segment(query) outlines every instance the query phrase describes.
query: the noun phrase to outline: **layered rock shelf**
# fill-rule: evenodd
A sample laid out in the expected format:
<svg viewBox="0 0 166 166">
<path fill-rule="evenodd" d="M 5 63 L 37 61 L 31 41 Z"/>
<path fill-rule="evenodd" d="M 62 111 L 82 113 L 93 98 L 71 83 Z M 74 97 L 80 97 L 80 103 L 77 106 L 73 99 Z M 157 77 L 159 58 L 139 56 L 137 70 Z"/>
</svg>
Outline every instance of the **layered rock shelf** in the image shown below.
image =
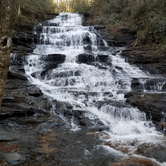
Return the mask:
<svg viewBox="0 0 166 166">
<path fill-rule="evenodd" d="M 13 53 L 10 67 L 2 106 L 2 110 L 0 114 L 0 165 L 8 166 L 12 165 L 21 166 L 45 166 L 66 165 L 76 166 L 81 165 L 102 166 L 110 165 L 111 166 L 135 165 L 140 166 L 159 166 L 158 161 L 162 163 L 166 161 L 166 145 L 150 146 L 146 144 L 139 145 L 133 154 L 143 156 L 142 158 L 133 157 L 119 161 L 115 156 L 109 156 L 107 152 L 98 146 L 99 151 L 95 146 L 102 142 L 99 138 L 104 138 L 106 146 L 113 148 L 123 153 L 127 154 L 131 151 L 128 147 L 125 149 L 118 144 L 113 144 L 109 141 L 110 137 L 105 135 L 101 131 L 109 129 L 105 126 L 100 121 L 96 120 L 96 127 L 94 127 L 91 121 L 84 115 L 84 111 L 74 109 L 71 104 L 64 102 L 60 102 L 47 96 L 37 87 L 29 82 L 23 67 L 26 58 L 34 49 L 41 31 L 41 25 L 36 26 L 37 34 L 32 33 L 33 27 L 24 27 L 23 31 L 18 34 L 13 40 Z M 121 47 L 126 47 L 121 54 L 130 64 L 137 66 L 152 74 L 163 75 L 163 78 L 159 80 L 162 84 L 161 93 L 154 92 L 150 93 L 146 93 L 142 84 L 137 79 L 133 79 L 131 85 L 132 92 L 125 93 L 126 103 L 138 108 L 147 115 L 147 119 L 151 120 L 155 123 L 156 127 L 161 133 L 166 134 L 166 103 L 165 84 L 164 85 L 166 72 L 165 57 L 146 57 L 147 51 L 138 46 L 132 48 L 131 44 L 135 39 L 135 34 L 125 30 L 120 31 L 117 36 L 113 36 L 105 31 L 105 27 L 96 25 L 95 29 L 101 31 L 101 36 L 105 38 L 107 42 L 110 46 Z M 77 63 L 84 63 L 94 65 L 105 70 L 104 65 L 111 65 L 108 55 L 89 56 L 88 54 L 79 54 L 77 58 Z M 50 54 L 46 60 L 49 64 L 41 74 L 41 78 L 45 76 L 50 70 L 54 69 L 60 64 L 64 62 L 66 58 L 64 54 Z M 80 125 L 81 130 L 77 132 L 72 132 L 61 117 L 62 113 L 67 121 L 73 117 L 76 122 Z M 158 80 L 157 79 L 146 83 L 146 87 L 150 89 Z M 106 101 L 111 105 L 119 106 L 118 102 Z M 79 71 L 75 71 L 75 76 L 80 76 Z M 97 102 L 98 107 L 101 107 L 102 101 Z M 91 47 L 88 46 L 84 49 L 91 51 Z M 65 73 L 59 73 L 59 77 L 63 77 Z M 138 142 L 133 142 L 130 146 L 134 146 Z M 156 161 L 145 158 L 154 158 Z M 108 91 L 106 95 L 112 95 Z M 34 77 L 39 73 L 36 73 L 32 76 Z M 91 92 L 92 96 L 97 94 Z M 56 26 L 54 23 L 49 26 Z M 90 154 L 95 154 L 91 158 Z M 115 57 L 117 52 L 113 53 Z M 52 107 L 56 104 L 56 108 Z M 74 95 L 77 96 L 77 91 Z M 104 64 L 102 67 L 100 63 Z M 84 92 L 81 93 L 85 96 Z M 80 164 L 81 162 L 85 164 Z"/>
</svg>

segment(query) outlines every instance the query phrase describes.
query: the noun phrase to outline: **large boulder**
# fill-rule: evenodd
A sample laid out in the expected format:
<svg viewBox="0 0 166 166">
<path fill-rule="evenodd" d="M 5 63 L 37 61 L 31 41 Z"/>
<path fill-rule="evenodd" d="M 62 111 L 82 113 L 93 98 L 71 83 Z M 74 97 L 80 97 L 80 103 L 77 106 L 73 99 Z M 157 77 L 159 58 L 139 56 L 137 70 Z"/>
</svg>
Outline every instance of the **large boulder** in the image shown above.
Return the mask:
<svg viewBox="0 0 166 166">
<path fill-rule="evenodd" d="M 153 94 L 149 93 L 149 94 L 130 92 L 125 95 L 126 101 L 127 102 L 134 106 L 138 107 L 139 109 L 147 114 L 149 118 L 151 117 L 153 121 L 159 121 L 157 122 L 164 121 L 166 120 L 165 114 L 166 116 L 166 104 L 165 100 L 166 98 L 166 94 L 156 93 Z"/>
<path fill-rule="evenodd" d="M 130 159 L 125 159 L 119 162 L 113 163 L 112 163 L 108 166 L 160 166 L 160 165 L 153 161 L 149 159 L 143 158 L 133 157 L 128 158 Z"/>
<path fill-rule="evenodd" d="M 77 57 L 77 62 L 80 63 L 91 64 L 95 64 L 95 66 L 97 62 L 98 63 L 110 64 L 110 60 L 108 55 L 100 54 L 96 55 L 90 54 L 79 54 Z"/>
<path fill-rule="evenodd" d="M 135 48 L 130 47 L 122 52 L 121 55 L 126 58 L 126 62 L 127 61 L 131 64 L 135 64 L 152 74 L 166 74 L 166 56 L 149 56 L 147 55 L 148 50 L 140 46 L 136 47 L 133 47 Z"/>
<path fill-rule="evenodd" d="M 29 114 L 30 115 L 34 114 L 38 112 L 42 112 L 44 113 L 48 111 L 52 107 L 48 100 L 47 101 L 47 97 L 44 96 L 40 89 L 35 86 L 36 85 L 31 85 L 27 78 L 23 75 L 9 71 L 4 97 L 3 99 L 1 112 L 0 116 L 1 118 L 9 116 L 18 115 L 24 116 Z"/>
<path fill-rule="evenodd" d="M 77 57 L 77 62 L 79 63 L 83 63 L 90 64 L 94 62 L 95 62 L 95 56 L 90 54 L 79 54 Z"/>
<path fill-rule="evenodd" d="M 48 54 L 45 59 L 46 62 L 51 63 L 57 63 L 55 64 L 63 63 L 65 60 L 65 55 L 63 54 Z"/>
<path fill-rule="evenodd" d="M 166 162 L 166 146 L 164 145 L 151 145 L 143 144 L 139 146 L 138 146 L 137 150 L 137 154 L 143 155 L 144 156 L 148 158 L 153 158 L 160 162 L 161 163 L 162 163 Z"/>
</svg>

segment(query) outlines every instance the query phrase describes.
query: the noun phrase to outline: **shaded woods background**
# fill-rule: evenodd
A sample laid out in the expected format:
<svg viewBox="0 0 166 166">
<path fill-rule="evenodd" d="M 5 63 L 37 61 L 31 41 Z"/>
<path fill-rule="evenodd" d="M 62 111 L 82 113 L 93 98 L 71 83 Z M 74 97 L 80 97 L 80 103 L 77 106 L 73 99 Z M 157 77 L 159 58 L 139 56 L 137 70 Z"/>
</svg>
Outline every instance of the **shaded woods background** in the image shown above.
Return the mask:
<svg viewBox="0 0 166 166">
<path fill-rule="evenodd" d="M 126 29 L 135 33 L 137 38 L 134 45 L 140 44 L 146 46 L 150 51 L 150 55 L 155 56 L 161 56 L 165 54 L 166 50 L 166 5 L 166 1 L 158 0 L 15 0 L 14 5 L 14 28 L 11 35 L 17 35 L 17 30 L 20 28 L 18 27 L 27 26 L 38 24 L 39 20 L 47 18 L 46 16 L 48 13 L 71 12 L 85 13 L 91 15 L 89 22 L 90 24 L 105 25 L 107 29 L 107 31 L 113 33 L 115 36 L 117 32 L 122 29 Z"/>
<path fill-rule="evenodd" d="M 15 0 L 15 10 L 14 8 L 15 17 L 14 24 L 15 22 L 15 27 L 20 25 L 29 24 L 35 24 L 39 18 L 45 18 L 45 14 L 49 12 L 57 12 L 55 13 L 64 12 L 74 12 L 90 14 L 91 17 L 89 22 L 93 24 L 105 25 L 107 28 L 107 30 L 116 35 L 117 31 L 123 29 L 127 29 L 131 31 L 135 32 L 137 37 L 136 44 L 142 44 L 146 45 L 149 49 L 153 50 L 152 55 L 163 55 L 166 50 L 166 17 L 166 1 L 158 0 Z"/>
</svg>

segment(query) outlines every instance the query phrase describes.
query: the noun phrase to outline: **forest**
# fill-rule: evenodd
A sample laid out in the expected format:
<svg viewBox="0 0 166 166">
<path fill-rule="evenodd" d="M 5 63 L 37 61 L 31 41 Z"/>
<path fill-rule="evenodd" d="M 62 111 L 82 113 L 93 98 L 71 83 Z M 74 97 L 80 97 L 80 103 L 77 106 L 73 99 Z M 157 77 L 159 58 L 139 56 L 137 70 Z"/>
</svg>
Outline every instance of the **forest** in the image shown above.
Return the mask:
<svg viewBox="0 0 166 166">
<path fill-rule="evenodd" d="M 122 29 L 126 29 L 135 33 L 137 38 L 134 44 L 142 44 L 152 51 L 150 52 L 155 56 L 164 55 L 166 48 L 166 36 L 165 38 L 166 32 L 166 1 L 158 0 L 34 0 L 16 0 L 14 12 L 15 14 L 14 24 L 16 27 L 22 24 L 32 23 L 33 24 L 37 23 L 37 19 L 44 18 L 45 14 L 49 12 L 57 12 L 55 13 L 64 12 L 74 12 L 83 14 L 87 14 L 91 15 L 89 22 L 90 24 L 105 25 L 107 29 L 107 31 L 116 35 L 117 32 Z"/>
</svg>

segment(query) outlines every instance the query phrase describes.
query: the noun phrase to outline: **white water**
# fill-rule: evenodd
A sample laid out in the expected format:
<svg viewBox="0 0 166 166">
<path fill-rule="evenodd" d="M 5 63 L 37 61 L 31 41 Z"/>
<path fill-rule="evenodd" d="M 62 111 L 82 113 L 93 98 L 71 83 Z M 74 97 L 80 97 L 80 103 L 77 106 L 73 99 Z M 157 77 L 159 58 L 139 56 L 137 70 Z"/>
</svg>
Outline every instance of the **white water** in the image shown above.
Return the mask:
<svg viewBox="0 0 166 166">
<path fill-rule="evenodd" d="M 40 36 L 40 43 L 36 47 L 33 54 L 28 57 L 25 67 L 26 74 L 28 75 L 31 82 L 38 85 L 45 94 L 55 99 L 71 103 L 73 105 L 73 109 L 77 110 L 79 109 L 84 111 L 85 116 L 94 121 L 94 126 L 97 125 L 94 120 L 99 119 L 109 130 L 104 133 L 109 136 L 109 140 L 114 143 L 118 143 L 127 144 L 131 153 L 140 143 L 157 143 L 161 141 L 162 135 L 156 131 L 151 121 L 146 121 L 146 117 L 144 113 L 125 104 L 124 93 L 131 91 L 131 82 L 132 78 L 151 78 L 151 76 L 143 72 L 137 68 L 129 65 L 120 55 L 120 53 L 123 48 L 108 47 L 107 43 L 104 41 L 104 45 L 102 50 L 99 49 L 99 43 L 103 41 L 103 39 L 98 40 L 96 30 L 92 27 L 86 26 L 82 26 L 82 17 L 77 14 L 62 13 L 54 19 L 49 21 L 50 24 L 55 24 L 55 26 L 43 26 L 43 30 Z M 66 57 L 65 63 L 59 64 L 57 68 L 47 71 L 47 75 L 43 78 L 41 78 L 41 72 L 45 70 L 46 65 L 44 60 L 48 54 L 64 54 Z M 84 53 L 97 57 L 99 55 L 108 55 L 109 66 L 107 63 L 94 62 L 93 65 L 81 63 L 77 63 L 77 56 Z M 69 122 L 65 117 L 61 117 L 74 131 L 79 130 L 82 128 L 75 124 L 72 118 Z M 88 35 L 92 48 L 90 51 L 85 49 L 88 44 L 85 39 Z M 114 57 L 113 53 L 117 51 L 120 51 Z M 130 146 L 135 141 L 136 146 Z M 32 76 L 35 72 L 35 77 Z"/>
</svg>

